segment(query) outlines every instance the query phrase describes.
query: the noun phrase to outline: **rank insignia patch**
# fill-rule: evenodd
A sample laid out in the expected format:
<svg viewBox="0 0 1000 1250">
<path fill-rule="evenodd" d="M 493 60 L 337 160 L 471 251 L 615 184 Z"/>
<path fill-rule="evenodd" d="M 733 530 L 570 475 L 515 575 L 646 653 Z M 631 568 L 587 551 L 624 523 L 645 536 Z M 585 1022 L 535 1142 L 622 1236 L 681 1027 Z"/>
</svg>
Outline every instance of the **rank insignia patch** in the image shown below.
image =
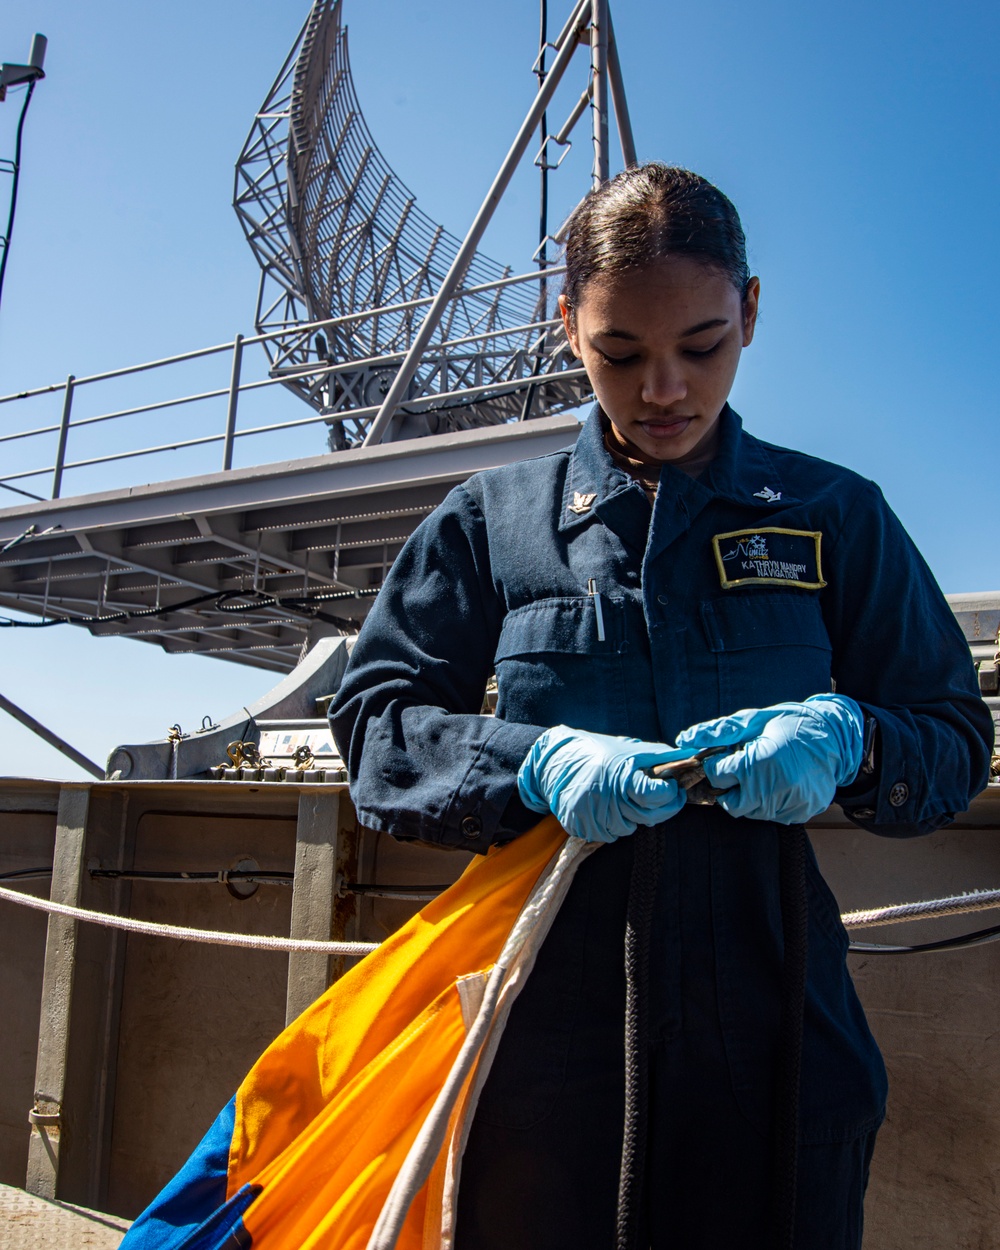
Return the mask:
<svg viewBox="0 0 1000 1250">
<path fill-rule="evenodd" d="M 581 515 L 589 512 L 597 497 L 597 493 L 586 493 L 574 492 L 573 503 L 569 505 L 568 510 L 576 514 Z"/>
<path fill-rule="evenodd" d="M 822 576 L 821 557 L 821 532 L 764 527 L 714 535 L 712 540 L 715 558 L 723 589 L 750 584 L 776 584 L 808 589 L 819 589 L 827 585 Z"/>
</svg>

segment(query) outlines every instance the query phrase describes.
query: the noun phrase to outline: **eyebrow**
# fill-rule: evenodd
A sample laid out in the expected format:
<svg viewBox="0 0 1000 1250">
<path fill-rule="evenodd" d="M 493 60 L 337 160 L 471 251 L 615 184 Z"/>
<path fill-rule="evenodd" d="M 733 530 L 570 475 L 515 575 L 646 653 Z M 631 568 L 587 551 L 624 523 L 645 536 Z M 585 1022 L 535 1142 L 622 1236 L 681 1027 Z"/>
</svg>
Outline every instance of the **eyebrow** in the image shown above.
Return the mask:
<svg viewBox="0 0 1000 1250">
<path fill-rule="evenodd" d="M 690 337 L 709 329 L 728 326 L 730 324 L 728 319 L 717 318 L 704 321 L 682 332 L 680 338 Z M 633 342 L 640 342 L 640 336 L 624 330 L 614 328 L 598 329 L 592 337 L 599 338 L 613 338 Z"/>
</svg>

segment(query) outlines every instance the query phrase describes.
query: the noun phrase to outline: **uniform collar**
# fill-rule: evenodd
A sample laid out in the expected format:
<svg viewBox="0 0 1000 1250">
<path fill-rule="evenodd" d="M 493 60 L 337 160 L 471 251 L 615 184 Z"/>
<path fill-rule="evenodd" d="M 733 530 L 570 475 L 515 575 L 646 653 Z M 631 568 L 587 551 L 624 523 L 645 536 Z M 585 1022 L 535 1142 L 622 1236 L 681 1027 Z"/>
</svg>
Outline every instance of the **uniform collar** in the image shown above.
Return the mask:
<svg viewBox="0 0 1000 1250">
<path fill-rule="evenodd" d="M 770 509 L 779 504 L 783 505 L 802 502 L 786 491 L 777 467 L 765 444 L 745 431 L 740 416 L 727 404 L 720 417 L 720 438 L 718 455 L 699 480 L 699 484 L 708 488 L 713 494 L 751 508 Z"/>
<path fill-rule="evenodd" d="M 594 406 L 585 422 L 570 457 L 559 524 L 561 533 L 586 523 L 594 514 L 640 549 L 644 548 L 649 528 L 648 503 L 640 485 L 614 463 L 604 444 L 604 417 L 598 404 Z M 740 416 L 727 404 L 720 416 L 719 453 L 699 479 L 693 479 L 667 464 L 661 472 L 661 494 L 669 482 L 669 493 L 703 506 L 713 497 L 721 497 L 755 510 L 767 510 L 779 505 L 801 502 L 787 493 L 776 466 L 765 445 L 744 431 Z"/>
<path fill-rule="evenodd" d="M 595 404 L 583 426 L 570 456 L 558 528 L 560 532 L 570 531 L 589 522 L 595 516 L 641 551 L 645 548 L 650 522 L 649 502 L 641 486 L 613 461 L 604 444 L 604 416 L 599 406 Z"/>
</svg>

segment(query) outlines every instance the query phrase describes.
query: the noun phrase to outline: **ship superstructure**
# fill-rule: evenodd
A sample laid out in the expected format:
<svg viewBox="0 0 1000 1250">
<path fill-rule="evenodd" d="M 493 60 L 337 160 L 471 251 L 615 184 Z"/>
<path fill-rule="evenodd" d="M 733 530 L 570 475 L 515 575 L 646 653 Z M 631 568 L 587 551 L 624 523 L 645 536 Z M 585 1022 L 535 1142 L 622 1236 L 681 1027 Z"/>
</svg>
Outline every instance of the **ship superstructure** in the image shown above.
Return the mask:
<svg viewBox="0 0 1000 1250">
<path fill-rule="evenodd" d="M 236 167 L 235 210 L 262 272 L 253 333 L 178 357 L 65 381 L 0 398 L 0 607 L 275 672 L 274 690 L 216 723 L 174 728 L 163 740 L 114 746 L 103 779 L 92 783 L 0 778 L 0 887 L 33 895 L 51 915 L 0 899 L 0 995 L 8 1005 L 5 1080 L 0 1085 L 0 1181 L 131 1217 L 175 1171 L 261 1049 L 344 970 L 347 958 L 316 943 L 382 939 L 457 876 L 469 856 L 395 842 L 359 824 L 325 716 L 355 635 L 402 544 L 422 518 L 471 473 L 567 445 L 589 391 L 551 313 L 561 272 L 543 214 L 534 267 L 519 274 L 481 254 L 482 233 L 519 160 L 536 154 L 543 185 L 578 124 L 588 119 L 595 180 L 609 175 L 612 114 L 626 164 L 636 157 L 607 0 L 579 0 L 552 41 L 543 33 L 535 66 L 540 88 L 472 226 L 461 240 L 425 216 L 370 137 L 351 77 L 341 0 L 317 0 L 254 121 Z M 893 1103 L 873 1176 L 866 1231 L 874 1248 L 991 1244 L 995 1232 L 1000 1073 L 996 982 L 1000 945 L 898 961 L 859 954 L 852 968 L 893 1074 Z M 904 898 L 928 898 L 1000 883 L 1000 786 L 991 786 L 952 828 L 907 845 L 863 835 L 834 807 L 809 826 L 823 869 L 844 909 Z M 1000 716 L 1000 594 L 950 596 L 996 721 Z M 900 939 L 911 944 L 964 934 L 976 897 L 942 911 L 956 920 L 908 919 Z M 581 79 L 561 126 L 549 126 L 546 111 L 573 61 Z M 194 391 L 169 381 L 191 363 L 214 372 Z M 266 412 L 267 401 L 293 394 L 294 415 Z M 47 405 L 41 418 L 17 419 L 28 403 Z M 120 383 L 135 384 L 126 403 L 113 398 Z"/>
</svg>

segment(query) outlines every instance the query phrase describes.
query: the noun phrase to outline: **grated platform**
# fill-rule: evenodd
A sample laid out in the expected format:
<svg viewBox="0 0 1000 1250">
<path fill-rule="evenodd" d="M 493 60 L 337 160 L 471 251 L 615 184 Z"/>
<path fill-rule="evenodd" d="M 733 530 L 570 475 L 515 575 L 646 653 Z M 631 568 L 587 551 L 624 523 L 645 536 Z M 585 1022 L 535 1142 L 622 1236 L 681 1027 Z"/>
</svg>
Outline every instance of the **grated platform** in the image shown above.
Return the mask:
<svg viewBox="0 0 1000 1250">
<path fill-rule="evenodd" d="M 0 1184 L 0 1250 L 115 1250 L 119 1245 L 131 1221 L 118 1217 L 95 1212 L 70 1204 L 45 1200 L 13 1187 Z"/>
</svg>

